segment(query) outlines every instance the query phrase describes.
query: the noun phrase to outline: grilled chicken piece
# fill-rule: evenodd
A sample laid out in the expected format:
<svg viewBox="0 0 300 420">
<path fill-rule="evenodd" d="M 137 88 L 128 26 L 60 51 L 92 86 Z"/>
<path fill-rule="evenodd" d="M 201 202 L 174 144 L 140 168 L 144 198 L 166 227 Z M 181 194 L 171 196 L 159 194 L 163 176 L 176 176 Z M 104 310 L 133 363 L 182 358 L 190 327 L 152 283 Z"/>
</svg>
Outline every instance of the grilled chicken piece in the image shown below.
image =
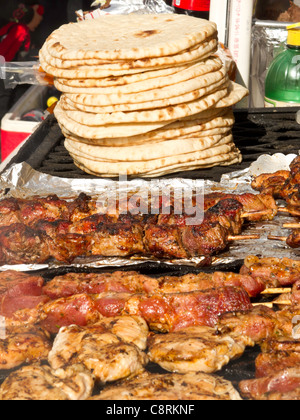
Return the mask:
<svg viewBox="0 0 300 420">
<path fill-rule="evenodd" d="M 9 370 L 21 365 L 21 364 L 26 363 L 38 362 L 43 360 L 47 360 L 49 352 L 52 346 L 49 335 L 42 329 L 36 326 L 30 326 L 3 328 L 1 325 L 0 332 L 1 332 L 0 339 L 0 370 Z"/>
<path fill-rule="evenodd" d="M 0 388 L 0 400 L 4 401 L 21 400 L 38 400 L 42 401 L 47 400 L 59 401 L 74 400 L 87 400 L 92 394 L 94 385 L 94 381 L 91 374 L 81 365 L 74 365 L 64 369 L 53 370 L 47 366 L 32 365 L 24 367 L 17 371 L 9 375 Z"/>
<path fill-rule="evenodd" d="M 300 305 L 296 305 L 288 306 L 280 311 L 275 311 L 262 305 L 258 305 L 250 310 L 225 314 L 220 316 L 216 327 L 219 332 L 224 333 L 230 333 L 239 334 L 249 337 L 256 343 L 261 344 L 264 340 L 281 337 L 294 340 L 293 336 L 295 332 L 295 326 L 294 321 L 295 317 L 300 317 Z"/>
<path fill-rule="evenodd" d="M 187 328 L 181 331 L 165 334 L 161 334 L 151 335 L 148 341 L 149 350 L 148 355 L 151 361 L 158 364 L 167 371 L 181 373 L 196 372 L 213 373 L 220 370 L 233 359 L 239 357 L 244 353 L 246 346 L 254 346 L 254 342 L 250 339 L 246 337 L 240 336 L 233 337 L 227 334 L 221 335 L 216 335 L 216 330 L 213 328 L 200 326 Z"/>
<path fill-rule="evenodd" d="M 220 333 L 227 333 L 234 334 L 234 336 L 239 336 L 248 337 L 256 343 L 260 343 L 267 338 L 272 338 L 280 325 L 281 325 L 277 318 L 276 313 L 271 309 L 261 305 L 259 305 L 247 311 L 235 312 L 221 315 L 218 321 L 217 328 Z"/>
<path fill-rule="evenodd" d="M 0 315 L 5 317 L 6 326 L 17 326 L 35 322 L 38 318 L 38 306 L 45 303 L 50 299 L 46 296 L 43 296 L 43 287 L 44 281 L 42 277 L 19 272 L 11 270 L 8 270 L 0 273 Z"/>
<path fill-rule="evenodd" d="M 56 369 L 71 364 L 82 363 L 94 376 L 101 383 L 109 382 L 128 377 L 130 375 L 139 373 L 148 362 L 148 359 L 145 352 L 148 330 L 146 323 L 141 318 L 125 317 L 118 317 L 120 318 L 107 319 L 87 327 L 80 327 L 73 325 L 61 328 L 56 338 L 52 349 L 49 355 L 49 362 L 52 368 Z"/>
<path fill-rule="evenodd" d="M 67 202 L 58 198 L 59 197 L 53 195 L 45 198 L 19 199 L 11 198 L 0 200 L 0 226 L 7 226 L 13 223 L 23 223 L 29 226 L 37 220 L 41 219 L 48 220 L 64 219 L 69 218 L 69 211 Z"/>
<path fill-rule="evenodd" d="M 284 369 L 269 376 L 251 380 L 242 381 L 239 385 L 242 395 L 250 399 L 257 400 L 300 400 L 300 366 L 295 366 L 292 368 Z"/>
<path fill-rule="evenodd" d="M 52 244 L 51 238 L 40 232 L 32 229 L 24 224 L 17 223 L 10 226 L 0 227 L 0 264 L 5 265 L 3 264 L 44 263 L 51 257 L 50 247 Z"/>
<path fill-rule="evenodd" d="M 31 226 L 40 220 L 51 221 L 62 220 L 75 222 L 91 215 L 98 211 L 97 208 L 97 203 L 84 193 L 81 193 L 77 198 L 72 201 L 68 201 L 60 199 L 55 195 L 51 195 L 45 198 L 37 197 L 26 199 L 6 198 L 0 201 L 0 226 L 8 226 L 15 223 L 22 223 Z"/>
<path fill-rule="evenodd" d="M 75 294 L 85 293 L 92 294 L 97 294 L 105 292 L 120 292 L 139 293 L 154 289 L 158 286 L 158 282 L 156 279 L 133 272 L 117 271 L 112 273 L 69 273 L 65 275 L 57 276 L 43 287 L 43 293 L 53 299 L 64 297 L 68 297 Z"/>
<path fill-rule="evenodd" d="M 175 373 L 171 374 L 152 374 L 144 371 L 144 373 L 132 379 L 127 380 L 107 388 L 99 395 L 91 398 L 93 400 L 165 400 L 169 401 L 182 400 L 241 400 L 240 395 L 230 382 L 219 377 L 202 373 L 189 373 L 184 375 Z"/>
<path fill-rule="evenodd" d="M 42 290 L 44 283 L 44 279 L 40 276 L 33 275 L 12 270 L 7 270 L 0 273 L 0 295 L 2 298 L 4 294 L 9 294 L 10 297 L 23 296 L 25 295 L 30 296 L 39 296 L 42 294 Z"/>
</svg>

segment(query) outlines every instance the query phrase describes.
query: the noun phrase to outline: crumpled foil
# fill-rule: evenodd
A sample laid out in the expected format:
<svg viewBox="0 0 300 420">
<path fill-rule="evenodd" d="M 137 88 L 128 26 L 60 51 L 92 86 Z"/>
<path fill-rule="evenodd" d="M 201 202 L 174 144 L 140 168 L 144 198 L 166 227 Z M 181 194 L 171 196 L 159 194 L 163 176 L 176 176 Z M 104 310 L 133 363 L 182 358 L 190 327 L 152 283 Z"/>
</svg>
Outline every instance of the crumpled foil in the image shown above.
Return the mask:
<svg viewBox="0 0 300 420">
<path fill-rule="evenodd" d="M 153 14 L 170 13 L 174 13 L 174 9 L 166 4 L 164 0 L 111 0 L 110 6 L 102 10 L 99 8 L 89 13 L 79 10 L 76 13 L 79 21 L 83 20 L 87 20 L 96 19 L 103 15 L 126 14 L 136 13 L 137 14 Z"/>
<path fill-rule="evenodd" d="M 269 66 L 276 56 L 285 49 L 287 38 L 287 25 L 286 23 L 271 21 L 265 21 L 255 20 L 252 30 L 252 52 L 250 78 L 250 107 L 257 108 L 264 107 L 265 87 L 265 80 Z"/>
<path fill-rule="evenodd" d="M 40 196 L 44 197 L 53 194 L 65 199 L 73 199 L 82 192 L 91 196 L 100 203 L 102 208 L 108 197 L 134 193 L 143 195 L 145 192 L 156 191 L 160 194 L 171 191 L 175 194 L 179 192 L 202 194 L 213 192 L 222 192 L 240 194 L 249 192 L 256 193 L 251 187 L 252 177 L 260 174 L 289 168 L 290 164 L 296 155 L 284 155 L 279 153 L 272 156 L 268 155 L 263 155 L 246 170 L 231 173 L 224 175 L 219 183 L 210 181 L 177 178 L 171 179 L 158 179 L 150 181 L 141 179 L 114 181 L 103 179 L 72 179 L 55 177 L 36 171 L 26 163 L 15 164 L 10 166 L 0 177 L 0 192 L 2 196 L 12 196 L 18 198 L 28 198 L 34 196 Z M 232 243 L 226 251 L 212 258 L 211 265 L 216 267 L 220 264 L 230 264 L 244 259 L 250 255 L 265 257 L 291 258 L 296 259 L 300 257 L 300 250 L 288 247 L 286 243 L 268 240 L 268 235 L 281 236 L 288 236 L 290 231 L 282 227 L 284 223 L 290 223 L 295 222 L 295 218 L 280 213 L 273 221 L 266 221 L 255 223 L 245 223 L 243 235 L 260 235 L 260 239 L 237 241 Z M 195 267 L 207 264 L 207 260 L 203 257 L 181 260 L 160 260 L 150 257 L 137 256 L 129 258 L 109 258 L 105 257 L 81 258 L 74 261 L 71 266 L 76 268 L 85 267 L 97 268 L 108 267 L 118 267 L 133 266 L 151 262 L 161 263 L 171 265 L 183 265 Z M 64 267 L 68 265 L 50 261 L 49 264 L 36 264 L 0 267 L 0 271 L 11 269 L 26 271 Z"/>
</svg>

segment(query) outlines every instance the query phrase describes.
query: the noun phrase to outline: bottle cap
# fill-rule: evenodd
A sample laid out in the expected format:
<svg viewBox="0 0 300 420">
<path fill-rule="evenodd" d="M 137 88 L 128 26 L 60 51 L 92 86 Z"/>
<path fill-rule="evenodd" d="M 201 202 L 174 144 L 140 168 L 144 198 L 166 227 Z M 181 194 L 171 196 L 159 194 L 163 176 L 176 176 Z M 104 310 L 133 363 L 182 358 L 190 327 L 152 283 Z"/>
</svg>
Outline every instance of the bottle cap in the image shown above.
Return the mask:
<svg viewBox="0 0 300 420">
<path fill-rule="evenodd" d="M 58 97 L 51 96 L 53 97 L 51 97 L 47 100 L 47 104 L 48 108 L 49 108 L 60 99 L 56 98 Z"/>
<path fill-rule="evenodd" d="M 287 27 L 288 32 L 288 36 L 287 43 L 289 45 L 296 46 L 300 46 L 300 22 L 296 23 Z"/>
</svg>

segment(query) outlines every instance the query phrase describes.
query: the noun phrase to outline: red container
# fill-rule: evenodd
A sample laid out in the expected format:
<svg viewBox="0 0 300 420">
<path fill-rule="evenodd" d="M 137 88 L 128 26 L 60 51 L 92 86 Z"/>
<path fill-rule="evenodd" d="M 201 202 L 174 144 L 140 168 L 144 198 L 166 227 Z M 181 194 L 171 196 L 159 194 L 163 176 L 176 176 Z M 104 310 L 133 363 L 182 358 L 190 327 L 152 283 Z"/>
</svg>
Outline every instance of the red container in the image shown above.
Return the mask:
<svg viewBox="0 0 300 420">
<path fill-rule="evenodd" d="M 35 109 L 40 109 L 44 111 L 46 108 L 46 104 L 49 90 L 47 86 L 41 86 L 37 85 L 29 88 L 26 92 L 1 121 L 1 160 L 4 161 L 23 141 L 33 133 L 40 123 L 41 122 L 26 121 L 22 121 L 21 118 L 24 114 Z"/>
<path fill-rule="evenodd" d="M 40 123 L 35 122 L 19 121 L 12 119 L 12 114 L 6 114 L 2 121 L 1 126 L 1 160 L 4 161 L 23 141 L 31 135 Z"/>
</svg>

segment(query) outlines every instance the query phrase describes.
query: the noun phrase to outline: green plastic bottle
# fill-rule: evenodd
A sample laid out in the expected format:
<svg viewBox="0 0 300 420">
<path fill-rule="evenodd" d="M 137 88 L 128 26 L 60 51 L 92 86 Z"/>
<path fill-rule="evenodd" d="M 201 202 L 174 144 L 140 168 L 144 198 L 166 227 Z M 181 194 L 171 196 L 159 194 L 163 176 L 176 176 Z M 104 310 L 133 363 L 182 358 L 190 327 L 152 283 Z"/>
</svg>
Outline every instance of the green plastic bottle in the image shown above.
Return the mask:
<svg viewBox="0 0 300 420">
<path fill-rule="evenodd" d="M 268 71 L 265 82 L 265 107 L 279 107 L 300 106 L 300 23 L 298 23 L 287 27 L 288 31 L 287 47 L 285 51 L 279 54 L 272 63 Z"/>
</svg>

